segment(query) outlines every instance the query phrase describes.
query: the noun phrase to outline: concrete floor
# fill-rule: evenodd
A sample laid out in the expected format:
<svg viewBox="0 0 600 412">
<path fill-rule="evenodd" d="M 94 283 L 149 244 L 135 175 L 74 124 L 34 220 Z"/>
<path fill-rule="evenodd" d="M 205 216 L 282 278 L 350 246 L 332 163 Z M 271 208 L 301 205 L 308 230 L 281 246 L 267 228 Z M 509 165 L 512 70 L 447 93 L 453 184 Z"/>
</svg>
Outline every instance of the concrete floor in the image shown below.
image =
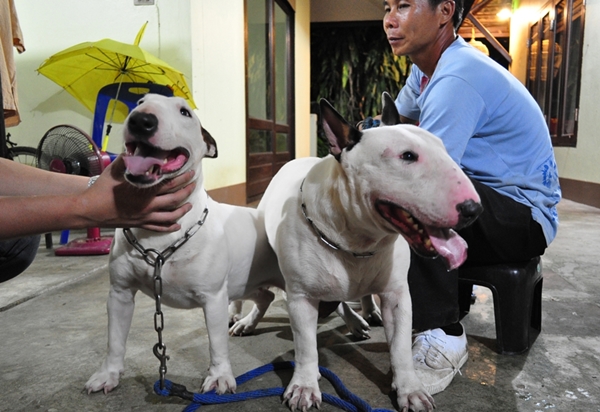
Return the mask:
<svg viewBox="0 0 600 412">
<path fill-rule="evenodd" d="M 154 300 L 143 295 L 139 296 L 128 344 L 125 373 L 118 387 L 108 395 L 85 393 L 82 388 L 104 359 L 106 347 L 106 300 L 108 289 L 107 257 L 56 257 L 42 246 L 36 260 L 26 273 L 0 286 L 0 411 L 181 411 L 190 403 L 177 398 L 158 397 L 151 388 L 158 378 L 158 362 L 151 350 L 157 339 L 153 326 Z M 558 236 L 543 258 L 543 330 L 532 349 L 524 355 L 502 356 L 494 352 L 494 320 L 490 292 L 482 287 L 477 289 L 478 300 L 464 322 L 468 334 L 470 357 L 462 372 L 445 391 L 435 396 L 438 411 L 600 411 L 600 285 L 597 244 L 600 239 L 600 210 L 564 200 L 559 207 L 561 225 Z M 374 408 L 391 409 L 389 359 L 382 328 L 372 329 L 372 340 L 357 342 L 352 338 L 339 318 L 333 315 L 318 325 L 320 364 L 338 375 L 350 390 L 367 401 Z M 207 339 L 202 312 L 166 308 L 164 337 L 169 357 L 167 378 L 195 392 L 199 388 L 208 365 Z M 253 336 L 230 338 L 230 351 L 234 373 L 238 375 L 270 362 L 293 359 L 292 336 L 282 298 L 280 293 Z M 234 404 L 203 406 L 201 411 L 286 411 L 276 396 Z M 285 386 L 292 375 L 289 371 L 266 374 L 238 388 L 238 392 L 255 389 Z M 331 385 L 321 381 L 322 392 L 332 393 Z M 340 411 L 335 407 L 325 404 L 322 411 Z"/>
</svg>

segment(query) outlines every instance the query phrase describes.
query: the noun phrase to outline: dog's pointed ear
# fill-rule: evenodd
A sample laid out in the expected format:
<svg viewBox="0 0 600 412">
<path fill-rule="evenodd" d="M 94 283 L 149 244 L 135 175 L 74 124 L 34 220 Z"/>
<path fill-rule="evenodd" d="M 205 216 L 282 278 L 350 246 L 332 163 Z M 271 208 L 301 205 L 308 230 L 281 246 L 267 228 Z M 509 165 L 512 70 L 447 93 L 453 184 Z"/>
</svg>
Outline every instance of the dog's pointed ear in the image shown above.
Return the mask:
<svg viewBox="0 0 600 412">
<path fill-rule="evenodd" d="M 381 121 L 383 125 L 395 125 L 401 123 L 400 116 L 394 101 L 388 92 L 383 92 L 382 97 L 382 104 L 383 108 Z"/>
<path fill-rule="evenodd" d="M 201 130 L 203 139 L 205 142 L 207 146 L 207 153 L 205 157 L 213 158 L 217 158 L 218 154 L 216 141 L 214 139 L 208 131 L 202 127 Z"/>
<path fill-rule="evenodd" d="M 329 144 L 330 153 L 339 161 L 343 149 L 347 148 L 349 149 L 354 145 L 360 141 L 362 134 L 360 131 L 348 123 L 333 107 L 327 100 L 321 98 L 320 103 L 321 123 Z"/>
</svg>

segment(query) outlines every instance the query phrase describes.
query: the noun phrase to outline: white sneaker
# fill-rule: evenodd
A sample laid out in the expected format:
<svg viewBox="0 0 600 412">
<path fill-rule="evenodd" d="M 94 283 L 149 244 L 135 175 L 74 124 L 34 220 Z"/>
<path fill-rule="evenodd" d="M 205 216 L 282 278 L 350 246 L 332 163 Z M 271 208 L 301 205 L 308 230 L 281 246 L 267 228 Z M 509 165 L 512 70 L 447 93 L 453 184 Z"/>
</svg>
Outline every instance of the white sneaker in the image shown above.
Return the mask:
<svg viewBox="0 0 600 412">
<path fill-rule="evenodd" d="M 443 391 L 451 382 L 456 373 L 460 373 L 460 368 L 464 365 L 468 358 L 467 338 L 463 327 L 463 334 L 460 336 L 452 336 L 448 335 L 441 329 L 434 329 L 419 333 L 413 335 L 413 343 L 412 347 L 413 361 L 416 373 L 427 390 L 432 395 Z"/>
</svg>

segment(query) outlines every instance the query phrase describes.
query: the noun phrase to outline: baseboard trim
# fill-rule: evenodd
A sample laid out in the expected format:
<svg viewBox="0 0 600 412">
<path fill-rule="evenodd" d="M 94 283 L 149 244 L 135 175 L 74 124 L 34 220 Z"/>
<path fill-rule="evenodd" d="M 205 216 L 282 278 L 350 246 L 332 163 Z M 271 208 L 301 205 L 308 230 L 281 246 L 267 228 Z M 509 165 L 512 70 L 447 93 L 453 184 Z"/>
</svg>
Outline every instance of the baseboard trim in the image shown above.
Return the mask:
<svg viewBox="0 0 600 412">
<path fill-rule="evenodd" d="M 600 184 L 596 183 L 582 181 L 565 178 L 559 178 L 560 182 L 563 198 L 571 200 L 580 203 L 595 207 L 600 208 Z M 238 184 L 208 191 L 209 195 L 218 202 L 241 206 L 247 206 L 246 187 L 246 182 Z"/>
<path fill-rule="evenodd" d="M 580 181 L 566 178 L 559 178 L 563 198 L 598 208 L 600 208 L 600 184 L 596 183 Z"/>
<path fill-rule="evenodd" d="M 246 182 L 238 184 L 212 190 L 208 190 L 208 194 L 216 201 L 222 203 L 230 204 L 240 206 L 247 206 L 246 189 Z"/>
</svg>

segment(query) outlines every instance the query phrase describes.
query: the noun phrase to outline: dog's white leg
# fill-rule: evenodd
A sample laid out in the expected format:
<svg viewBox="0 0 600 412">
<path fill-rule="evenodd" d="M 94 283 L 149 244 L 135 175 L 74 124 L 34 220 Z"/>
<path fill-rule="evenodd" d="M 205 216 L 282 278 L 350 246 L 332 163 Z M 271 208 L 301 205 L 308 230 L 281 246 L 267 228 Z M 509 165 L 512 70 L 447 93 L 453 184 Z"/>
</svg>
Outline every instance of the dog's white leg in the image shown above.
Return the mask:
<svg viewBox="0 0 600 412">
<path fill-rule="evenodd" d="M 134 298 L 137 291 L 135 290 L 118 288 L 111 285 L 107 302 L 108 318 L 108 351 L 107 356 L 99 370 L 93 374 L 85 385 L 86 390 L 90 393 L 103 390 L 105 394 L 112 390 L 118 385 L 120 376 L 124 370 L 124 359 L 126 347 L 126 341 L 130 328 L 134 310 L 135 304 Z"/>
<path fill-rule="evenodd" d="M 230 326 L 242 319 L 243 300 L 238 300 L 230 302 L 228 309 L 229 317 L 229 324 Z"/>
<path fill-rule="evenodd" d="M 401 410 L 432 411 L 435 406 L 434 400 L 427 392 L 414 371 L 411 348 L 412 332 L 412 312 L 408 284 L 398 291 L 380 294 L 382 315 L 385 332 L 390 349 L 390 361 L 393 374 L 392 388 L 396 391 L 398 404 Z"/>
<path fill-rule="evenodd" d="M 265 288 L 259 288 L 247 298 L 255 302 L 252 309 L 249 314 L 242 319 L 238 321 L 230 328 L 229 332 L 232 336 L 236 335 L 239 336 L 251 334 L 255 329 L 258 323 L 263 317 L 275 297 L 274 293 Z"/>
<path fill-rule="evenodd" d="M 367 322 L 370 326 L 382 326 L 383 324 L 381 311 L 377 305 L 374 299 L 374 295 L 368 295 L 361 298 L 362 316 Z"/>
<path fill-rule="evenodd" d="M 345 302 L 343 302 L 336 308 L 336 313 L 343 319 L 353 336 L 359 339 L 370 339 L 369 331 L 370 329 L 369 324 Z"/>
<path fill-rule="evenodd" d="M 227 308 L 229 303 L 225 286 L 220 290 L 206 297 L 206 302 L 203 308 L 204 312 L 209 341 L 210 363 L 208 374 L 203 383 L 202 388 L 202 392 L 207 392 L 215 388 L 218 395 L 227 392 L 235 393 L 236 385 L 229 359 L 228 340 Z"/>
<path fill-rule="evenodd" d="M 320 376 L 318 369 L 318 356 L 316 335 L 318 318 L 318 301 L 305 299 L 305 297 L 288 294 L 288 311 L 293 334 L 295 354 L 295 366 L 292 378 L 285 391 L 283 396 L 292 410 L 299 409 L 303 411 L 314 405 L 319 409 L 322 398 L 318 383 Z"/>
</svg>

